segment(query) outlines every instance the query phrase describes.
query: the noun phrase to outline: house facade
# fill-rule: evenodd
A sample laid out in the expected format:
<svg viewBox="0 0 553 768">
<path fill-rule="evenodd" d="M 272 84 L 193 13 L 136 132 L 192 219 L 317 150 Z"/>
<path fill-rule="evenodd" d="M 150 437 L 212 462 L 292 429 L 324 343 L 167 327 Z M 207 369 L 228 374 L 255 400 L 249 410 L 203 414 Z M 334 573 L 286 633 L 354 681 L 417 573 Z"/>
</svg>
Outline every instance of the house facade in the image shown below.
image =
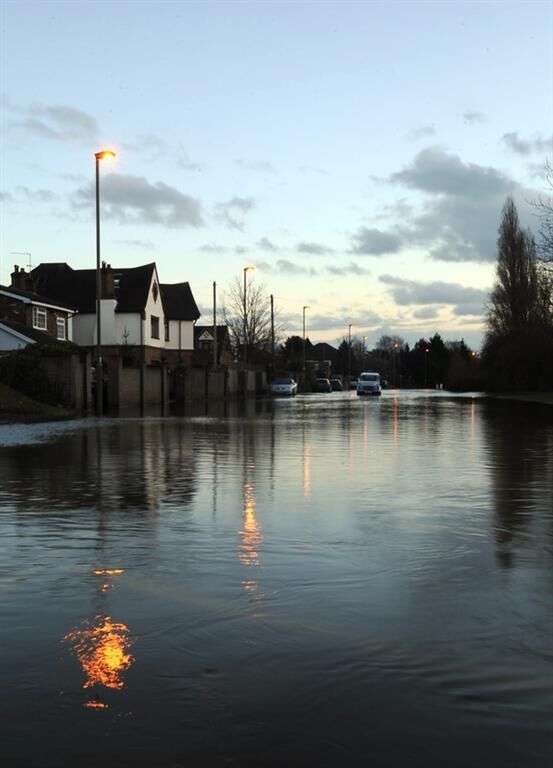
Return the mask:
<svg viewBox="0 0 553 768">
<path fill-rule="evenodd" d="M 0 341 L 0 348 L 4 350 L 16 349 L 36 341 L 44 336 L 43 342 L 50 338 L 59 341 L 73 341 L 73 321 L 76 309 L 71 302 L 55 301 L 35 291 L 30 274 L 16 266 L 11 276 L 11 286 L 0 285 L 0 323 L 3 323 L 2 337 Z"/>
</svg>

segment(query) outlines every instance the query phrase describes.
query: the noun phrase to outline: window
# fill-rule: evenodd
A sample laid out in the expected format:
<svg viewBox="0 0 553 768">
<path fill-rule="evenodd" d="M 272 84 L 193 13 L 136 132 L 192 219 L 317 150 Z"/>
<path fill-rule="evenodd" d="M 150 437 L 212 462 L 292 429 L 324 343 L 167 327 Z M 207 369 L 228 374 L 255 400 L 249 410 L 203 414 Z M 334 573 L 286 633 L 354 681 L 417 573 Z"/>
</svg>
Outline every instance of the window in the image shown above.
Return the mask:
<svg viewBox="0 0 553 768">
<path fill-rule="evenodd" d="M 33 327 L 42 330 L 47 330 L 47 313 L 44 307 L 37 306 L 33 306 Z"/>
<path fill-rule="evenodd" d="M 166 319 L 164 324 L 165 328 L 165 340 L 166 342 L 170 340 L 170 334 L 169 325 L 169 321 L 167 320 Z"/>
<path fill-rule="evenodd" d="M 151 316 L 151 337 L 154 339 L 159 339 L 159 317 L 153 316 Z"/>
<path fill-rule="evenodd" d="M 60 340 L 66 340 L 66 324 L 65 319 L 61 317 L 57 317 L 56 321 L 57 333 L 57 338 Z"/>
</svg>

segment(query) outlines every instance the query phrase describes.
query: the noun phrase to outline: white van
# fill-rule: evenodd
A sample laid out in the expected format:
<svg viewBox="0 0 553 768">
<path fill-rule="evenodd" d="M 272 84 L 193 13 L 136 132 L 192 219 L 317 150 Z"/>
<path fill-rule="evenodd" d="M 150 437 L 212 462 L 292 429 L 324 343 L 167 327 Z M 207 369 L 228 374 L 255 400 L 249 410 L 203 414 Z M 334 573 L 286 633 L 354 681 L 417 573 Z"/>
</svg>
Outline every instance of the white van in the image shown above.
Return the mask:
<svg viewBox="0 0 553 768">
<path fill-rule="evenodd" d="M 357 393 L 359 395 L 381 395 L 382 388 L 381 387 L 380 374 L 376 372 L 363 372 L 358 376 Z"/>
</svg>

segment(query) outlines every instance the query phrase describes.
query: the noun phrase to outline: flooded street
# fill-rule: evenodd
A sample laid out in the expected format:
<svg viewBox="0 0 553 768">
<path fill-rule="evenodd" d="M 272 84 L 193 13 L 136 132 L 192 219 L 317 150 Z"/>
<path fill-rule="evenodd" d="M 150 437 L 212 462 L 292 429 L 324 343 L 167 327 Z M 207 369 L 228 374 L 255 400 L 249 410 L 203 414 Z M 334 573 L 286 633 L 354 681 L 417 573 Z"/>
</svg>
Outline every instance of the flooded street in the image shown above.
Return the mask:
<svg viewBox="0 0 553 768">
<path fill-rule="evenodd" d="M 250 403 L 246 414 L 218 403 L 183 417 L 122 418 L 33 425 L 0 425 L 0 648 L 2 764 L 8 767 L 123 766 L 409 766 L 550 768 L 553 756 L 553 425 L 551 408 L 434 393 L 386 391 L 380 399 L 363 399 L 350 392 Z"/>
</svg>

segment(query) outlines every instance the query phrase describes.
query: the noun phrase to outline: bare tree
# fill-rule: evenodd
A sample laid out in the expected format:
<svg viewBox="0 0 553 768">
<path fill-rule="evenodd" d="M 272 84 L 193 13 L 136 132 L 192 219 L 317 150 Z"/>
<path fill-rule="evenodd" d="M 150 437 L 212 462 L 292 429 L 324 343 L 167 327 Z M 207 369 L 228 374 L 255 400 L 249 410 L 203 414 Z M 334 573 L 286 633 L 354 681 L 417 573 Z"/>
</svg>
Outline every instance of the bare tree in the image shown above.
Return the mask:
<svg viewBox="0 0 553 768">
<path fill-rule="evenodd" d="M 244 342 L 246 342 L 248 351 L 259 350 L 271 351 L 271 314 L 270 297 L 264 285 L 249 281 L 246 288 L 246 300 L 244 304 L 244 287 L 243 282 L 238 276 L 231 284 L 223 296 L 223 304 L 222 311 L 224 322 L 228 327 L 232 344 L 236 351 L 243 354 Z M 278 333 L 275 328 L 275 344 L 278 343 Z"/>
<path fill-rule="evenodd" d="M 536 211 L 539 221 L 537 252 L 538 259 L 550 269 L 553 269 L 553 198 L 549 194 L 553 195 L 553 165 L 550 160 L 546 160 L 545 165 L 545 185 L 548 195 L 545 197 L 539 197 L 531 203 Z"/>
</svg>

